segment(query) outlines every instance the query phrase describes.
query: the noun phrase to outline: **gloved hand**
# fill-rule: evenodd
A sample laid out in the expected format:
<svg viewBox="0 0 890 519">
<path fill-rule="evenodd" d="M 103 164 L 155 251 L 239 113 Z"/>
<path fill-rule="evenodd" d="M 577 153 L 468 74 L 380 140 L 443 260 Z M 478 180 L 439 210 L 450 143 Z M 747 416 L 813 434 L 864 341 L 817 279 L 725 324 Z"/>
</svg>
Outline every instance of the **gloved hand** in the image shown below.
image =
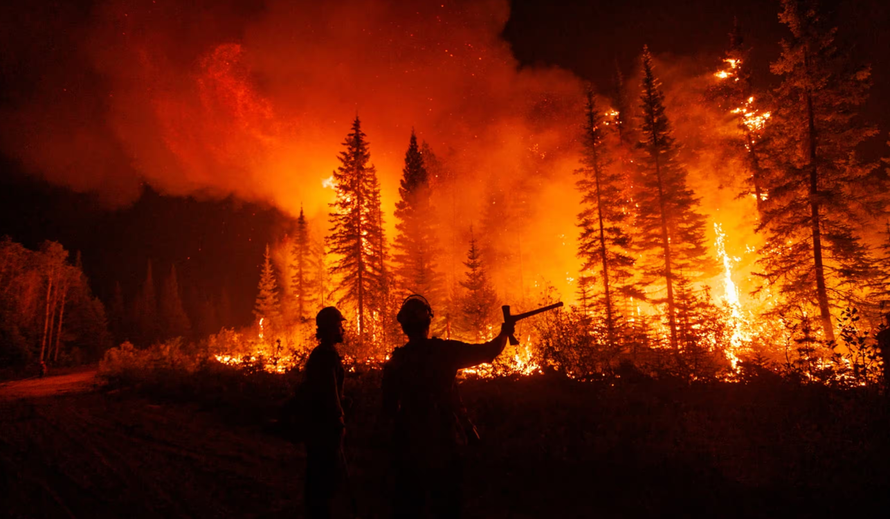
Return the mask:
<svg viewBox="0 0 890 519">
<path fill-rule="evenodd" d="M 504 322 L 506 323 L 502 323 L 501 327 L 500 336 L 509 336 L 515 334 L 515 323 L 508 323 Z"/>
</svg>

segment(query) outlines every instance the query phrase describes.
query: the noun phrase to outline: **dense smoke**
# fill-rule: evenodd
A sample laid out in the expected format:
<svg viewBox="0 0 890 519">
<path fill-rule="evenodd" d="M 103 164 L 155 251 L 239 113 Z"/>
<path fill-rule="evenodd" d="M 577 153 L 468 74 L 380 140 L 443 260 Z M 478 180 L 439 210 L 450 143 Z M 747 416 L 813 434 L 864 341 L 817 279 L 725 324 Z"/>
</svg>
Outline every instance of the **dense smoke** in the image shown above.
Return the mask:
<svg viewBox="0 0 890 519">
<path fill-rule="evenodd" d="M 353 117 L 360 115 L 381 182 L 389 232 L 392 237 L 392 209 L 412 127 L 459 179 L 462 191 L 456 205 L 461 238 L 484 217 L 490 194 L 504 186 L 523 186 L 527 192 L 521 201 L 510 200 L 515 190 L 507 190 L 507 203 L 523 203 L 521 228 L 500 238 L 497 245 L 521 250 L 515 261 L 523 262 L 517 281 L 501 277 L 498 284 L 523 283 L 526 290 L 550 281 L 567 297 L 573 297 L 571 279 L 577 276 L 574 222 L 578 197 L 573 188 L 584 85 L 580 79 L 561 69 L 520 67 L 500 34 L 510 14 L 507 1 L 427 3 L 421 6 L 399 2 L 268 2 L 262 7 L 212 3 L 114 1 L 99 3 L 78 14 L 82 22 L 66 29 L 59 27 L 61 14 L 43 13 L 28 19 L 23 32 L 53 35 L 45 70 L 34 71 L 33 87 L 3 107 L 2 147 L 34 173 L 78 191 L 95 192 L 111 204 L 126 204 L 138 196 L 141 181 L 169 195 L 222 197 L 232 194 L 242 199 L 268 202 L 295 216 L 303 206 L 317 229 L 322 229 L 333 192 L 321 185 L 337 164 L 336 156 Z M 679 139 L 702 133 L 697 93 L 679 95 L 693 83 L 701 87 L 708 71 L 673 65 L 670 71 L 660 68 L 668 94 L 669 116 L 678 118 Z M 693 187 L 702 187 L 707 213 L 734 198 L 737 191 L 721 183 L 731 172 L 706 166 L 720 161 L 714 153 L 688 157 L 703 164 L 691 168 Z M 4 59 L 28 52 L 14 34 Z M 458 258 L 466 252 L 463 238 L 449 251 Z M 637 78 L 627 78 L 630 90 L 635 90 Z M 730 241 L 738 250 L 744 240 Z"/>
<path fill-rule="evenodd" d="M 48 70 L 31 95 L 4 114 L 3 147 L 36 173 L 79 191 L 98 191 L 104 199 L 117 204 L 132 201 L 142 180 L 167 194 L 228 196 L 269 202 L 295 215 L 302 204 L 310 217 L 323 217 L 333 192 L 322 187 L 322 180 L 329 176 L 353 116 L 361 116 L 382 183 L 384 207 L 392 207 L 411 128 L 438 153 L 450 155 L 450 165 L 468 178 L 468 194 L 497 182 L 514 182 L 529 169 L 520 164 L 533 149 L 555 165 L 572 145 L 571 128 L 576 127 L 580 81 L 562 70 L 521 70 L 499 34 L 510 14 L 506 1 L 429 4 L 422 7 L 376 2 L 271 2 L 262 9 L 247 13 L 236 6 L 184 6 L 177 2 L 111 2 L 93 7 L 82 27 L 73 30 L 65 52 L 82 70 L 66 60 L 63 68 Z M 572 164 L 547 172 L 562 183 L 571 181 Z M 479 211 L 469 203 L 462 211 Z"/>
</svg>

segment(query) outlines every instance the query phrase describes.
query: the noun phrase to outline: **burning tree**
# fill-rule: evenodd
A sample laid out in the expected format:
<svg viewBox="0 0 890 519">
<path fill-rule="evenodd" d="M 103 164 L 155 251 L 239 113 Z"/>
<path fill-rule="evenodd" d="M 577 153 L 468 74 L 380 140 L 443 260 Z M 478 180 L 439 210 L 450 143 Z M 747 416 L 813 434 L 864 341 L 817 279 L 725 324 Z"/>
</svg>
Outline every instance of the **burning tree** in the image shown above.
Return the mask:
<svg viewBox="0 0 890 519">
<path fill-rule="evenodd" d="M 435 259 L 439 251 L 436 238 L 435 219 L 431 205 L 431 189 L 428 173 L 415 135 L 412 130 L 399 190 L 400 198 L 396 205 L 395 216 L 398 221 L 396 227 L 399 233 L 394 241 L 394 270 L 399 290 L 406 295 L 412 293 L 423 294 L 435 308 L 440 300 L 441 276 L 437 270 L 437 263 Z"/>
<path fill-rule="evenodd" d="M 771 112 L 764 111 L 760 108 L 751 82 L 750 73 L 746 65 L 751 50 L 744 46 L 741 32 L 737 20 L 730 35 L 730 46 L 723 59 L 723 67 L 714 74 L 718 82 L 707 92 L 725 112 L 738 130 L 727 143 L 730 151 L 741 156 L 748 173 L 746 180 L 751 190 L 746 193 L 753 193 L 757 206 L 758 214 L 762 213 L 762 203 L 766 198 L 763 175 L 762 156 L 765 152 L 762 136 L 764 127 L 771 116 Z"/>
<path fill-rule="evenodd" d="M 277 284 L 271 260 L 269 245 L 267 245 L 264 254 L 264 260 L 258 285 L 258 293 L 253 312 L 257 319 L 263 321 L 260 325 L 264 327 L 275 326 L 280 326 L 280 311 Z"/>
<path fill-rule="evenodd" d="M 338 257 L 331 268 L 331 273 L 340 278 L 336 288 L 342 294 L 340 300 L 355 306 L 357 311 L 357 327 L 359 346 L 367 342 L 373 327 L 369 325 L 371 316 L 381 313 L 386 300 L 385 238 L 382 226 L 382 213 L 380 205 L 380 190 L 374 166 L 370 164 L 370 149 L 360 126 L 360 120 L 356 116 L 351 131 L 343 144 L 345 148 L 338 157 L 341 164 L 333 174 L 337 199 L 331 205 L 330 221 L 332 225 L 327 240 L 330 253 Z"/>
<path fill-rule="evenodd" d="M 649 285 L 663 282 L 666 290 L 666 298 L 653 301 L 666 303 L 671 345 L 676 354 L 680 351 L 677 327 L 677 304 L 675 289 L 678 282 L 688 279 L 690 274 L 704 272 L 708 266 L 704 232 L 706 219 L 696 211 L 698 200 L 687 186 L 685 169 L 678 163 L 676 146 L 668 119 L 665 114 L 664 97 L 659 82 L 654 75 L 652 61 L 648 48 L 644 47 L 642 58 L 643 74 L 641 101 L 641 120 L 640 165 L 637 171 L 635 201 L 637 205 L 636 233 L 634 237 L 635 249 L 644 255 L 644 271 Z"/>
<path fill-rule="evenodd" d="M 628 207 L 621 202 L 627 199 L 623 192 L 626 179 L 622 169 L 613 167 L 606 141 L 604 118 L 596 108 L 593 94 L 588 92 L 584 127 L 582 167 L 575 171 L 580 177 L 576 184 L 582 196 L 582 211 L 578 216 L 578 226 L 580 230 L 578 256 L 583 260 L 582 273 L 593 272 L 598 274 L 602 290 L 600 298 L 601 308 L 605 315 L 608 342 L 613 347 L 615 343 L 618 312 L 615 298 L 616 294 L 631 295 L 632 288 L 623 282 L 631 277 L 630 268 L 634 262 L 627 250 L 631 243 L 631 237 L 627 231 Z M 589 307 L 589 299 L 593 297 L 591 290 L 593 279 L 592 275 L 582 274 L 579 283 L 585 310 Z"/>
<path fill-rule="evenodd" d="M 780 20 L 791 30 L 791 39 L 782 42 L 782 55 L 772 66 L 773 73 L 783 76 L 783 82 L 774 93 L 777 110 L 770 127 L 772 161 L 765 182 L 769 198 L 764 204 L 762 220 L 758 230 L 766 234 L 771 252 L 759 260 L 766 280 L 779 287 L 787 301 L 778 310 L 789 305 L 812 304 L 818 307 L 824 338 L 834 340 L 831 311 L 833 302 L 854 299 L 856 289 L 872 275 L 871 261 L 854 225 L 862 220 L 863 192 L 856 193 L 871 169 L 856 158 L 856 146 L 876 132 L 857 119 L 857 110 L 866 100 L 871 75 L 869 67 L 854 67 L 835 45 L 836 29 L 829 26 L 810 0 L 784 0 Z"/>
</svg>

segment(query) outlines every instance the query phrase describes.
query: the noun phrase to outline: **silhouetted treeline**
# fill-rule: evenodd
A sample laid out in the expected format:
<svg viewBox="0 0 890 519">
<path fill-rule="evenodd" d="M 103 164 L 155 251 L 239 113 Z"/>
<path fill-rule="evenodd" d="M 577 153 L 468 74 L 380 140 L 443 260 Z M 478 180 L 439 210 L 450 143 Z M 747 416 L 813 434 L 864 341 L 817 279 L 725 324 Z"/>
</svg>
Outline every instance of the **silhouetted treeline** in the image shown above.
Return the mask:
<svg viewBox="0 0 890 519">
<path fill-rule="evenodd" d="M 124 294 L 120 284 L 116 284 L 109 303 L 109 327 L 116 343 L 128 341 L 139 347 L 145 347 L 157 342 L 177 337 L 190 338 L 204 337 L 217 332 L 224 326 L 232 326 L 235 322 L 230 298 L 224 288 L 217 290 L 213 288 L 202 290 L 180 279 L 175 266 L 171 265 L 165 276 L 160 281 L 155 277 L 153 262 L 148 260 L 145 276 L 135 293 L 131 295 Z"/>
</svg>

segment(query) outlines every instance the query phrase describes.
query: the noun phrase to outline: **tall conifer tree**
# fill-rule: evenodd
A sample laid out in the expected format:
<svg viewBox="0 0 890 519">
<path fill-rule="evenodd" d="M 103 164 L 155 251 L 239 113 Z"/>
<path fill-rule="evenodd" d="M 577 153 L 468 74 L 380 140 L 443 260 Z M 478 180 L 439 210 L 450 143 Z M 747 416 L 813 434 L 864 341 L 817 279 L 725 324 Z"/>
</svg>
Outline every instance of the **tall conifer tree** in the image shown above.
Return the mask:
<svg viewBox="0 0 890 519">
<path fill-rule="evenodd" d="M 407 295 L 413 293 L 423 294 L 436 307 L 440 297 L 440 275 L 437 270 L 436 256 L 438 252 L 431 201 L 431 187 L 423 156 L 420 151 L 414 131 L 412 130 L 399 189 L 400 199 L 396 205 L 395 216 L 398 221 L 396 225 L 398 232 L 394 244 L 394 254 L 395 272 L 400 291 Z"/>
<path fill-rule="evenodd" d="M 461 305 L 462 327 L 465 331 L 471 334 L 478 340 L 486 339 L 487 328 L 497 322 L 497 296 L 489 280 L 480 249 L 478 248 L 476 240 L 471 231 L 470 246 L 467 254 L 465 278 L 460 284 L 465 290 Z"/>
<path fill-rule="evenodd" d="M 749 60 L 750 49 L 744 45 L 744 41 L 737 19 L 729 36 L 729 46 L 724 56 L 722 69 L 715 73 L 716 83 L 708 92 L 709 96 L 723 112 L 726 118 L 738 128 L 738 132 L 731 136 L 724 148 L 742 159 L 748 175 L 746 192 L 754 195 L 759 216 L 763 209 L 762 204 L 765 198 L 762 157 L 766 152 L 763 131 L 771 113 L 764 110 L 762 96 L 754 90 L 751 79 Z"/>
<path fill-rule="evenodd" d="M 345 149 L 338 156 L 341 165 L 333 173 L 337 198 L 331 205 L 330 221 L 332 225 L 327 239 L 328 251 L 336 256 L 330 272 L 338 279 L 336 287 L 340 294 L 340 300 L 355 306 L 358 316 L 357 321 L 359 340 L 362 344 L 374 327 L 370 325 L 370 317 L 381 310 L 382 297 L 386 288 L 385 269 L 385 239 L 382 226 L 379 185 L 374 166 L 370 164 L 370 150 L 357 115 L 343 145 Z"/>
<path fill-rule="evenodd" d="M 270 253 L 269 245 L 267 243 L 264 254 L 264 260 L 258 285 L 258 292 L 253 312 L 257 319 L 264 319 L 263 327 L 276 326 L 280 326 L 280 311 L 277 285 L 276 281 Z"/>
<path fill-rule="evenodd" d="M 621 190 L 626 181 L 620 168 L 612 167 L 612 161 L 607 144 L 607 137 L 615 138 L 619 135 L 606 136 L 605 131 L 606 125 L 603 117 L 597 109 L 593 93 L 588 91 L 583 130 L 583 144 L 582 167 L 575 172 L 581 177 L 575 182 L 582 197 L 582 211 L 578 216 L 578 225 L 580 231 L 578 255 L 583 262 L 582 272 L 595 272 L 601 288 L 600 298 L 610 346 L 614 347 L 616 338 L 615 333 L 618 315 L 615 297 L 622 284 L 616 280 L 629 278 L 633 260 L 627 252 L 631 240 L 626 228 L 629 204 L 621 203 L 627 199 Z M 587 296 L 590 285 L 588 277 L 582 274 L 585 285 L 584 302 L 586 307 L 590 306 Z"/>
<path fill-rule="evenodd" d="M 158 312 L 158 307 L 155 284 L 153 280 L 152 265 L 152 261 L 148 259 L 146 277 L 143 283 L 139 297 L 136 302 L 135 308 L 136 312 L 135 321 L 137 323 L 142 341 L 147 344 L 157 340 L 159 331 Z"/>
<path fill-rule="evenodd" d="M 172 265 L 170 273 L 164 284 L 160 308 L 163 327 L 162 331 L 165 336 L 172 337 L 186 336 L 189 332 L 191 328 L 190 321 L 184 309 L 179 288 L 175 265 Z"/>
<path fill-rule="evenodd" d="M 122 342 L 126 334 L 127 322 L 125 306 L 122 289 L 119 280 L 115 285 L 109 310 L 109 322 L 112 334 L 117 342 Z"/>
<path fill-rule="evenodd" d="M 644 47 L 642 56 L 643 74 L 641 100 L 641 141 L 638 146 L 640 154 L 635 201 L 637 205 L 635 248 L 645 255 L 645 272 L 650 284 L 665 287 L 665 298 L 652 298 L 654 302 L 666 303 L 671 345 L 675 352 L 679 351 L 677 327 L 675 289 L 680 280 L 709 269 L 705 241 L 705 218 L 696 211 L 698 200 L 686 184 L 687 172 L 677 161 L 677 148 L 669 121 L 665 113 L 664 98 L 660 84 L 654 74 L 652 60 L 648 48 Z"/>
<path fill-rule="evenodd" d="M 312 273 L 313 267 L 313 249 L 307 221 L 302 207 L 297 223 L 292 249 L 293 269 L 293 276 L 291 282 L 293 296 L 296 300 L 296 315 L 298 323 L 302 323 L 307 319 L 311 309 L 314 277 Z"/>
<path fill-rule="evenodd" d="M 783 81 L 774 93 L 776 109 L 770 125 L 772 163 L 767 180 L 768 197 L 759 229 L 766 233 L 769 253 L 760 258 L 764 276 L 779 287 L 790 305 L 811 304 L 817 307 L 826 340 L 834 340 L 831 305 L 853 299 L 855 290 L 871 273 L 867 251 L 853 226 L 864 219 L 858 209 L 868 201 L 859 190 L 871 169 L 856 158 L 855 147 L 876 132 L 857 117 L 857 110 L 865 102 L 870 84 L 870 68 L 853 65 L 845 54 L 838 51 L 835 41 L 836 30 L 827 23 L 813 0 L 783 0 L 779 18 L 790 30 L 791 38 L 782 42 L 782 55 L 771 67 L 773 73 L 782 76 Z"/>
</svg>

